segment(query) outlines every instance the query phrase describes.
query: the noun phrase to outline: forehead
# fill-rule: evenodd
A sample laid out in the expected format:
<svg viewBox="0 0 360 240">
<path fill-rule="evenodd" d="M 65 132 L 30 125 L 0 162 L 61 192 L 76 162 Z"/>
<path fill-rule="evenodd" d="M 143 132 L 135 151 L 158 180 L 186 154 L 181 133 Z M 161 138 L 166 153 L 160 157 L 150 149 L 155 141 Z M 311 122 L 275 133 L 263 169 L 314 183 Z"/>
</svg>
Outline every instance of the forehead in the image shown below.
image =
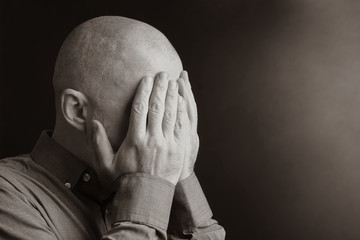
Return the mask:
<svg viewBox="0 0 360 240">
<path fill-rule="evenodd" d="M 178 56 L 169 56 L 168 54 L 157 51 L 148 50 L 147 52 L 135 50 L 137 51 L 127 51 L 127 53 L 122 54 L 121 60 L 117 61 L 112 69 L 113 71 L 112 83 L 106 91 L 108 92 L 108 97 L 117 102 L 120 100 L 126 105 L 133 97 L 136 91 L 138 85 L 142 78 L 146 76 L 155 77 L 160 72 L 167 72 L 169 80 L 176 80 L 179 78 L 180 74 L 183 69 L 181 61 Z"/>
<path fill-rule="evenodd" d="M 182 64 L 180 59 L 178 55 L 175 50 L 168 48 L 154 48 L 148 47 L 132 46 L 134 47 L 125 52 L 126 55 L 124 60 L 126 67 L 130 72 L 130 74 L 141 77 L 145 76 L 145 75 L 154 77 L 157 73 L 164 71 L 168 73 L 170 79 L 174 80 L 178 78 L 180 73 L 182 70 Z"/>
</svg>

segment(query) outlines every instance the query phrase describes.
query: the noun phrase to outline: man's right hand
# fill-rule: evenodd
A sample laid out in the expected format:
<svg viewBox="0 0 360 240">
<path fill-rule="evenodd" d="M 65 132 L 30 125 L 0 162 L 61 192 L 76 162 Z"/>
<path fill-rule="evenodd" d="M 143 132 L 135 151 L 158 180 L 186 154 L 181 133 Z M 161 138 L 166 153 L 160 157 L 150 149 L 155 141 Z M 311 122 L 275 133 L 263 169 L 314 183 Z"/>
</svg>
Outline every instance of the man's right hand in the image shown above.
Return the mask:
<svg viewBox="0 0 360 240">
<path fill-rule="evenodd" d="M 113 150 L 109 141 L 103 125 L 97 120 L 93 120 L 93 141 L 95 150 L 100 168 L 100 175 L 106 176 L 107 181 L 112 181 L 123 174 L 134 173 L 147 173 L 164 179 L 176 185 L 179 180 L 185 156 L 185 135 L 188 122 L 188 118 L 184 101 L 182 97 L 178 95 L 178 86 L 176 82 L 167 80 L 167 73 L 158 73 L 154 81 L 152 77 L 145 77 L 140 84 L 133 102 L 128 132 L 126 137 L 116 154 Z"/>
</svg>

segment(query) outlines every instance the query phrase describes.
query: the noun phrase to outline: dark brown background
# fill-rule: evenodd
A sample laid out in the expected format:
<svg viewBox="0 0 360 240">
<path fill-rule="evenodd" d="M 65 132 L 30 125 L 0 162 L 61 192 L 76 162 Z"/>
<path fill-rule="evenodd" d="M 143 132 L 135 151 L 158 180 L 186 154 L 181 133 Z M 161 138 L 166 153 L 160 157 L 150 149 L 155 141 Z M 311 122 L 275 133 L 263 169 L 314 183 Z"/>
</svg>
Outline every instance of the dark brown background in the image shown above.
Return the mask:
<svg viewBox="0 0 360 240">
<path fill-rule="evenodd" d="M 160 1 L 83 1 L 38 3 L 14 0 L 1 3 L 1 39 L 0 124 L 0 157 L 29 152 L 42 129 L 52 129 L 54 122 L 53 96 L 51 82 L 54 63 L 58 49 L 69 31 L 82 22 L 90 18 L 102 15 L 123 15 L 147 22 L 164 32 L 178 51 L 190 75 L 200 112 L 199 127 L 201 146 L 197 166 L 197 172 L 216 218 L 227 230 L 227 239 L 233 240 L 240 239 L 360 239 L 360 149 L 359 145 L 360 135 L 360 2 L 348 0 L 306 0 L 300 1 L 278 0 L 248 1 L 244 0 Z"/>
</svg>

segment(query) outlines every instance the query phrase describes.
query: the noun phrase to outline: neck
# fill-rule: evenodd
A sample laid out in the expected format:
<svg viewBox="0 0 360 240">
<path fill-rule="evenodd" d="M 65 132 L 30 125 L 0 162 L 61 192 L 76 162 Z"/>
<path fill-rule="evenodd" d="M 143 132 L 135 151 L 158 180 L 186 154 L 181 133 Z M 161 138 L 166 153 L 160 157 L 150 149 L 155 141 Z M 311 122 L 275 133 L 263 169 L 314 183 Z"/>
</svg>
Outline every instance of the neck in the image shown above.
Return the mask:
<svg viewBox="0 0 360 240">
<path fill-rule="evenodd" d="M 57 121 L 52 137 L 52 139 L 60 145 L 65 149 L 87 165 L 95 169 L 95 159 L 94 154 L 86 133 L 77 130 L 65 124 L 59 124 Z"/>
</svg>

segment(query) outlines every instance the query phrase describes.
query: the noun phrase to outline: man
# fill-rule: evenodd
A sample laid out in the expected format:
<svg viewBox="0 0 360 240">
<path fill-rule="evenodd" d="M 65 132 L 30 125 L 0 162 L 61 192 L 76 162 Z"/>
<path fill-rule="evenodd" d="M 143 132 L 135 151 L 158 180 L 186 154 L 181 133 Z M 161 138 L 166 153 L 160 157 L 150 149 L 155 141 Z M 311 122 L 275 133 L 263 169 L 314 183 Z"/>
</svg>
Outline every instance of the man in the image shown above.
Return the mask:
<svg viewBox="0 0 360 240">
<path fill-rule="evenodd" d="M 0 233 L 1 239 L 172 239 L 225 239 L 225 230 L 211 218 L 212 214 L 204 195 L 193 171 L 199 144 L 197 132 L 197 111 L 187 74 L 182 68 L 181 60 L 173 47 L 163 34 L 145 23 L 122 17 L 100 17 L 85 22 L 72 31 L 61 47 L 56 63 L 53 81 L 56 101 L 56 123 L 53 133 L 43 132 L 31 154 L 5 159 L 0 162 Z"/>
</svg>

